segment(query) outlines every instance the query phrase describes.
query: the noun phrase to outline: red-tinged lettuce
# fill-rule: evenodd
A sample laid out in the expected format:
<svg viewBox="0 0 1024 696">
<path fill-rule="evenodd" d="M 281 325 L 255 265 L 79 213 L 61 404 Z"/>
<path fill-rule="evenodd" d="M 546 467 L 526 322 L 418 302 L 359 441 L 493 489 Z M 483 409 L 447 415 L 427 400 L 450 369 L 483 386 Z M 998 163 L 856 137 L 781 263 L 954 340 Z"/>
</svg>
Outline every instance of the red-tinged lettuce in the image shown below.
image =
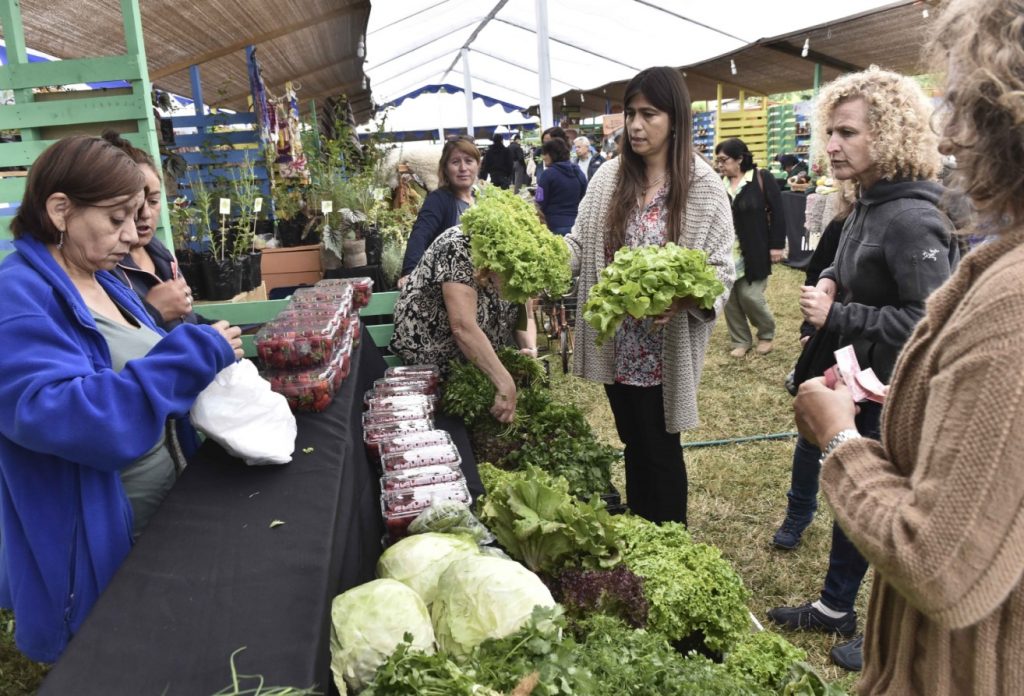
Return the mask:
<svg viewBox="0 0 1024 696">
<path fill-rule="evenodd" d="M 565 242 L 542 225 L 533 206 L 512 192 L 489 185 L 483 189 L 472 206 L 461 217 L 461 228 L 469 237 L 473 264 L 476 269 L 494 271 L 500 278 L 499 293 L 508 301 L 520 303 L 546 292 L 553 296 L 561 296 L 568 291 L 570 284 L 569 252 Z"/>
<path fill-rule="evenodd" d="M 617 251 L 612 262 L 602 270 L 599 281 L 591 290 L 583 309 L 585 319 L 598 333 L 598 345 L 613 336 L 627 313 L 637 319 L 658 316 L 667 310 L 676 298 L 694 298 L 701 309 L 712 309 L 716 298 L 726 290 L 712 267 L 708 265 L 706 252 L 680 247 L 671 242 L 661 246 L 646 246 L 634 248 L 623 248 Z"/>
<path fill-rule="evenodd" d="M 643 580 L 622 564 L 610 570 L 594 570 L 578 568 L 568 568 L 560 572 L 550 583 L 554 598 L 564 606 L 570 615 L 580 617 L 597 612 L 619 617 L 633 627 L 641 628 L 646 625 L 649 605 L 643 593 Z"/>
</svg>

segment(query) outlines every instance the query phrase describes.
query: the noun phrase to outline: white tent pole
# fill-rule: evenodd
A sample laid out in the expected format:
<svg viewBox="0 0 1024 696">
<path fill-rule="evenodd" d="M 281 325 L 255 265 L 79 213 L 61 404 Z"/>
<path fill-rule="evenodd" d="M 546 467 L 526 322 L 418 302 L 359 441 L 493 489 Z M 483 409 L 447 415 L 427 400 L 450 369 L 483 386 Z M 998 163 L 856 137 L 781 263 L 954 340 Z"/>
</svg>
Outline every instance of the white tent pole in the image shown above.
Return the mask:
<svg viewBox="0 0 1024 696">
<path fill-rule="evenodd" d="M 461 50 L 462 65 L 464 78 L 464 91 L 466 103 L 466 113 L 467 133 L 471 138 L 475 137 L 473 122 L 473 101 L 472 80 L 470 71 L 468 55 L 469 51 L 465 46 Z"/>
<path fill-rule="evenodd" d="M 547 8 L 547 0 L 536 0 L 537 49 L 538 55 L 539 103 L 540 111 L 541 129 L 554 126 L 552 109 L 551 78 L 549 47 L 548 17 Z"/>
<path fill-rule="evenodd" d="M 434 100 L 437 107 L 438 125 L 438 139 L 442 144 L 444 141 L 444 122 L 442 104 L 442 100 L 439 93 L 434 95 Z"/>
</svg>

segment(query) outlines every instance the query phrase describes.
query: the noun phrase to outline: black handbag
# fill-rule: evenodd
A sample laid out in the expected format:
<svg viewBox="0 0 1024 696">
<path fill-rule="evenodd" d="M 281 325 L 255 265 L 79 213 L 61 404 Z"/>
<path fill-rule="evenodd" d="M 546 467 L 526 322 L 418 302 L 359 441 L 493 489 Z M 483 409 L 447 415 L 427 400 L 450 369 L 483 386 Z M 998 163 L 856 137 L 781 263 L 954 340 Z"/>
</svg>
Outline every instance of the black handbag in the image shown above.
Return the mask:
<svg viewBox="0 0 1024 696">
<path fill-rule="evenodd" d="M 836 363 L 834 353 L 838 348 L 839 337 L 838 333 L 828 331 L 818 330 L 810 338 L 804 346 L 794 368 L 793 378 L 794 392 L 804 381 L 824 375 L 824 371 Z"/>
</svg>

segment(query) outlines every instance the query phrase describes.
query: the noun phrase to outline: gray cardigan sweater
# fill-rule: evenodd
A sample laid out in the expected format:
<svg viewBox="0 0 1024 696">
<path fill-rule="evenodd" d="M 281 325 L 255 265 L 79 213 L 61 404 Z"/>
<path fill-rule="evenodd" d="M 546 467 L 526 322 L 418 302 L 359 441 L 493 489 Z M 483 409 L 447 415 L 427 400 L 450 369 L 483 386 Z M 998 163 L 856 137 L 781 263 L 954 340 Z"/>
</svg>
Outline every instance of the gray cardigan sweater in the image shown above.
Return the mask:
<svg viewBox="0 0 1024 696">
<path fill-rule="evenodd" d="M 709 262 L 726 288 L 711 311 L 694 310 L 676 315 L 666 327 L 663 351 L 663 390 L 667 432 L 678 432 L 698 427 L 697 391 L 707 346 L 717 314 L 724 306 L 735 277 L 732 251 L 734 236 L 731 208 L 720 179 L 703 159 L 695 156 L 693 176 L 683 220 L 684 228 L 680 237 L 681 246 L 707 251 Z M 600 348 L 596 344 L 597 333 L 583 318 L 582 307 L 605 266 L 604 237 L 613 193 L 618 177 L 620 160 L 615 158 L 600 166 L 589 184 L 572 231 L 566 238 L 570 250 L 573 274 L 577 279 L 578 306 L 573 366 L 574 375 L 609 385 L 615 381 L 614 341 L 605 342 Z"/>
</svg>

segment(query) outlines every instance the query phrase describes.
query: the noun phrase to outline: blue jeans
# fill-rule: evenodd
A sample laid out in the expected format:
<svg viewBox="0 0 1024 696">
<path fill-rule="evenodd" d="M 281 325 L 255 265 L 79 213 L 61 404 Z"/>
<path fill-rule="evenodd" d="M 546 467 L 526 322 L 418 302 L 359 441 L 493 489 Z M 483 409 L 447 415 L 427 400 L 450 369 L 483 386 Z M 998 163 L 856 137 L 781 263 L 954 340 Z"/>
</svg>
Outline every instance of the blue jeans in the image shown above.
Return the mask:
<svg viewBox="0 0 1024 696">
<path fill-rule="evenodd" d="M 833 523 L 832 538 L 828 567 L 821 596 L 822 602 L 835 611 L 852 611 L 860 585 L 869 565 L 837 524 Z M 788 501 L 787 516 L 795 520 L 810 522 L 817 508 L 820 469 L 819 460 L 821 453 L 819 449 L 801 437 L 797 441 L 794 452 L 791 479 L 791 487 L 787 494 Z M 862 436 L 880 440 L 880 425 L 881 405 L 868 402 L 860 405 L 860 413 L 856 416 L 855 423 Z"/>
</svg>

